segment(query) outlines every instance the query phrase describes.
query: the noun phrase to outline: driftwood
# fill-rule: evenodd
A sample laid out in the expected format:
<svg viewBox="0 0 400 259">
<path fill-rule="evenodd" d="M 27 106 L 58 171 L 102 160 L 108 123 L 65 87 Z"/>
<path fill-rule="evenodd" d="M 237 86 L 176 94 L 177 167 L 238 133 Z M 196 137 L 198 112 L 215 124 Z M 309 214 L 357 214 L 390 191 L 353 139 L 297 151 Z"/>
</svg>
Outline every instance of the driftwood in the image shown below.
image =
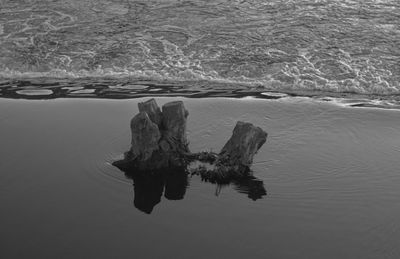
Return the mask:
<svg viewBox="0 0 400 259">
<path fill-rule="evenodd" d="M 219 154 L 210 152 L 191 153 L 188 147 L 186 131 L 186 125 L 188 114 L 182 101 L 178 101 L 170 102 L 164 105 L 161 110 L 154 99 L 138 104 L 139 112 L 131 121 L 131 129 L 132 137 L 130 150 L 124 154 L 124 159 L 113 163 L 116 166 L 126 172 L 127 170 L 145 173 L 174 168 L 184 169 L 192 173 L 201 175 L 203 179 L 214 182 L 229 181 L 233 179 L 237 179 L 247 174 L 253 161 L 253 157 L 266 141 L 267 137 L 267 133 L 260 128 L 249 123 L 238 121 L 234 129 L 232 135 Z"/>
</svg>

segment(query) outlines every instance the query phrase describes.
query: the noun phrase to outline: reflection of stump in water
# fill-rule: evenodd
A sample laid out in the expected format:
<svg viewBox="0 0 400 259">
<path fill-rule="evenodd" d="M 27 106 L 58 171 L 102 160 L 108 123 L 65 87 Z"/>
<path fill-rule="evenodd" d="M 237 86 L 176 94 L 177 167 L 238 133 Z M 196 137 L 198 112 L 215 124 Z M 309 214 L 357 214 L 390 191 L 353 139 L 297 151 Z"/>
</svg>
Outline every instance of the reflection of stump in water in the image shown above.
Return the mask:
<svg viewBox="0 0 400 259">
<path fill-rule="evenodd" d="M 164 197 L 169 200 L 183 200 L 188 184 L 188 179 L 187 174 L 181 171 L 173 171 L 171 170 L 152 174 L 132 173 L 126 172 L 125 175 L 133 180 L 134 194 L 134 204 L 136 208 L 148 214 L 150 214 L 155 206 L 160 203 L 163 192 L 164 192 Z"/>
<path fill-rule="evenodd" d="M 267 195 L 267 192 L 264 186 L 264 185 L 263 181 L 251 176 L 248 177 L 244 179 L 238 180 L 233 181 L 234 188 L 240 193 L 241 193 L 247 194 L 248 197 L 254 201 L 260 199 L 262 199 L 262 197 Z"/>
<path fill-rule="evenodd" d="M 155 206 L 160 202 L 164 187 L 164 183 L 162 178 L 158 175 L 149 176 L 140 174 L 132 175 L 134 190 L 134 206 L 138 209 L 148 214 L 150 214 Z"/>
<path fill-rule="evenodd" d="M 252 176 L 247 176 L 239 180 L 235 180 L 231 182 L 226 182 L 222 184 L 217 184 L 217 188 L 214 195 L 218 196 L 221 192 L 222 188 L 226 186 L 233 185 L 233 188 L 240 193 L 247 194 L 248 198 L 249 198 L 254 201 L 261 199 L 268 194 L 267 193 L 267 192 L 264 186 L 264 185 L 263 181 L 256 178 Z"/>
<path fill-rule="evenodd" d="M 181 200 L 183 199 L 186 192 L 186 190 L 188 186 L 188 178 L 186 173 L 182 172 L 175 172 L 167 175 L 165 179 L 165 186 L 164 197 L 169 200 Z"/>
<path fill-rule="evenodd" d="M 165 198 L 169 200 L 183 200 L 189 185 L 188 173 L 177 170 L 169 170 L 171 171 L 166 171 L 149 174 L 130 172 L 125 172 L 125 175 L 129 178 L 133 180 L 134 196 L 134 206 L 141 211 L 150 214 L 156 205 L 160 203 L 162 198 L 163 192 Z M 223 186 L 233 185 L 233 188 L 239 192 L 247 195 L 250 199 L 255 200 L 263 198 L 267 193 L 262 180 L 261 180 L 249 175 L 233 181 L 222 184 L 217 184 L 216 195 L 218 196 Z"/>
</svg>

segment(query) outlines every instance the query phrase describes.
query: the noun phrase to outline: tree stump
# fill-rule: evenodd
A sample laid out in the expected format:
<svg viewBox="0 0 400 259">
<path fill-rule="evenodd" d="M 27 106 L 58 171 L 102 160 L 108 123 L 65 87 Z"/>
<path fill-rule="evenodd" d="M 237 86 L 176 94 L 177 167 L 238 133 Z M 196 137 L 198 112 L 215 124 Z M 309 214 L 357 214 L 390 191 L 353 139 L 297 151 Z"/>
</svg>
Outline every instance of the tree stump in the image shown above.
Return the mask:
<svg viewBox="0 0 400 259">
<path fill-rule="evenodd" d="M 201 176 L 203 180 L 208 181 L 213 183 L 226 184 L 236 180 L 244 179 L 249 175 L 250 169 L 254 156 L 261 147 L 266 141 L 267 137 L 267 133 L 260 128 L 249 123 L 238 121 L 234 129 L 231 137 L 224 146 L 219 154 L 208 152 L 203 152 L 195 154 L 190 154 L 193 156 L 191 161 L 195 161 L 195 167 L 189 167 L 192 174 L 197 174 Z"/>
<path fill-rule="evenodd" d="M 188 146 L 186 132 L 186 126 L 188 111 L 186 110 L 182 101 L 176 101 L 165 104 L 162 108 L 162 114 L 163 136 L 163 141 L 161 142 L 162 148 L 166 151 L 172 150 L 181 153 L 185 153 L 189 151 Z M 168 145 L 162 142 L 166 141 Z"/>
<path fill-rule="evenodd" d="M 224 146 L 219 154 L 209 152 L 191 153 L 188 147 L 186 128 L 188 113 L 182 101 L 176 101 L 167 103 L 160 109 L 153 98 L 147 101 L 138 104 L 139 112 L 131 121 L 131 129 L 132 137 L 130 150 L 125 153 L 124 159 L 113 163 L 117 167 L 124 171 L 138 171 L 145 173 L 152 171 L 175 168 L 184 169 L 183 171 L 201 175 L 206 180 L 220 182 L 239 178 L 247 174 L 253 161 L 253 157 L 266 141 L 267 137 L 267 133 L 260 128 L 249 123 L 238 121 L 234 129 L 232 136 Z M 196 162 L 197 167 L 190 170 L 189 164 Z"/>
<path fill-rule="evenodd" d="M 126 152 L 123 160 L 114 162 L 114 165 L 122 169 L 132 169 L 140 171 L 155 170 L 177 167 L 183 167 L 186 165 L 185 158 L 185 154 L 189 152 L 188 148 L 186 132 L 186 120 L 189 112 L 185 109 L 182 101 L 177 101 L 168 103 L 163 106 L 161 111 L 154 99 L 149 100 L 138 104 L 139 112 L 131 121 L 131 133 L 132 137 L 130 150 Z"/>
<path fill-rule="evenodd" d="M 131 157 L 130 158 L 138 159 L 144 161 L 148 160 L 152 156 L 153 152 L 158 150 L 159 148 L 158 144 L 161 137 L 161 134 L 157 125 L 150 119 L 149 115 L 145 112 L 139 112 L 131 121 L 131 130 L 132 136 L 130 153 Z"/>
<path fill-rule="evenodd" d="M 152 122 L 154 122 L 160 129 L 162 126 L 162 115 L 161 111 L 156 102 L 155 99 L 151 99 L 147 101 L 142 103 L 140 103 L 138 104 L 139 112 L 143 112 L 147 113 Z"/>
<path fill-rule="evenodd" d="M 250 167 L 253 162 L 253 157 L 266 141 L 268 134 L 259 127 L 257 127 L 249 123 L 238 121 L 234 129 L 232 136 L 224 146 L 219 154 L 219 163 L 227 167 L 231 167 L 235 170 L 245 170 Z"/>
</svg>

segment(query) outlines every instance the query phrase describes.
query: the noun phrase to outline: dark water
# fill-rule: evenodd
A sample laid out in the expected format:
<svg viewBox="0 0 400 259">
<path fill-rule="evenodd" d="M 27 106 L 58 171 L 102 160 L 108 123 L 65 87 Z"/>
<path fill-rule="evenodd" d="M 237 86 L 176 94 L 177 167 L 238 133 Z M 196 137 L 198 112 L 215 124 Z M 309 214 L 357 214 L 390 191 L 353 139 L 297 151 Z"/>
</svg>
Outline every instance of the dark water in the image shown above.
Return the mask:
<svg viewBox="0 0 400 259">
<path fill-rule="evenodd" d="M 396 110 L 351 108 L 304 98 L 284 98 L 276 100 L 211 98 L 213 99 L 183 99 L 189 112 L 188 128 L 190 147 L 193 151 L 210 150 L 218 151 L 227 140 L 237 120 L 249 121 L 264 128 L 269 134 L 268 141 L 256 156 L 252 170 L 256 178 L 240 185 L 219 186 L 205 182 L 195 176 L 184 177 L 174 174 L 149 182 L 144 179 L 130 179 L 110 164 L 129 148 L 129 120 L 137 112 L 136 103 L 141 100 L 60 99 L 41 101 L 0 99 L 0 133 L 1 139 L 0 158 L 0 253 L 3 258 L 266 258 L 399 258 L 400 218 L 400 159 L 400 113 Z M 157 98 L 160 105 L 178 98 Z"/>
<path fill-rule="evenodd" d="M 292 1 L 270 0 L 216 0 L 212 1 L 196 0 L 151 0 L 147 1 L 127 0 L 72 0 L 68 1 L 52 0 L 1 0 L 0 5 L 0 77 L 0 91 L 3 96 L 19 95 L 24 96 L 31 91 L 44 88 L 41 94 L 48 95 L 55 91 L 55 96 L 63 96 L 60 92 L 81 91 L 74 94 L 89 94 L 100 89 L 106 94 L 110 92 L 135 95 L 136 84 L 177 85 L 188 89 L 243 88 L 270 90 L 281 92 L 336 94 L 345 93 L 371 95 L 375 98 L 398 99 L 400 91 L 400 2 L 396 0 L 304 0 Z M 93 90 L 82 91 L 82 86 Z M 62 87 L 76 87 L 68 90 Z"/>
</svg>

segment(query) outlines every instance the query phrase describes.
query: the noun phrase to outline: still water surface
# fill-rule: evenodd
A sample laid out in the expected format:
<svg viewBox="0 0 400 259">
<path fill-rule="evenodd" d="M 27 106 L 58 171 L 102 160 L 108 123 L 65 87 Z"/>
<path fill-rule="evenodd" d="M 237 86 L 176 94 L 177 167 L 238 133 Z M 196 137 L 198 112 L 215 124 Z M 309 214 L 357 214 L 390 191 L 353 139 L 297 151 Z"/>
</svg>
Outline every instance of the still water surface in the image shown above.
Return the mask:
<svg viewBox="0 0 400 259">
<path fill-rule="evenodd" d="M 38 101 L 1 99 L 0 192 L 1 213 L 0 252 L 3 258 L 285 258 L 398 258 L 400 254 L 398 243 L 400 239 L 400 202 L 400 159 L 400 113 L 396 110 L 348 108 L 325 102 L 312 101 L 302 98 L 284 98 L 276 100 L 213 98 L 209 99 L 158 98 L 159 104 L 178 99 L 182 99 L 190 113 L 188 123 L 190 147 L 193 151 L 210 150 L 218 151 L 228 139 L 236 121 L 245 120 L 260 126 L 270 133 L 267 142 L 256 156 L 252 169 L 257 180 L 243 189 L 234 184 L 222 187 L 207 183 L 196 177 L 163 180 L 155 189 L 148 188 L 143 192 L 140 188 L 146 185 L 128 178 L 110 164 L 129 148 L 130 135 L 129 120 L 137 112 L 136 103 L 145 99 L 127 100 L 62 99 Z M 254 186 L 266 192 L 254 198 L 251 194 Z"/>
</svg>

